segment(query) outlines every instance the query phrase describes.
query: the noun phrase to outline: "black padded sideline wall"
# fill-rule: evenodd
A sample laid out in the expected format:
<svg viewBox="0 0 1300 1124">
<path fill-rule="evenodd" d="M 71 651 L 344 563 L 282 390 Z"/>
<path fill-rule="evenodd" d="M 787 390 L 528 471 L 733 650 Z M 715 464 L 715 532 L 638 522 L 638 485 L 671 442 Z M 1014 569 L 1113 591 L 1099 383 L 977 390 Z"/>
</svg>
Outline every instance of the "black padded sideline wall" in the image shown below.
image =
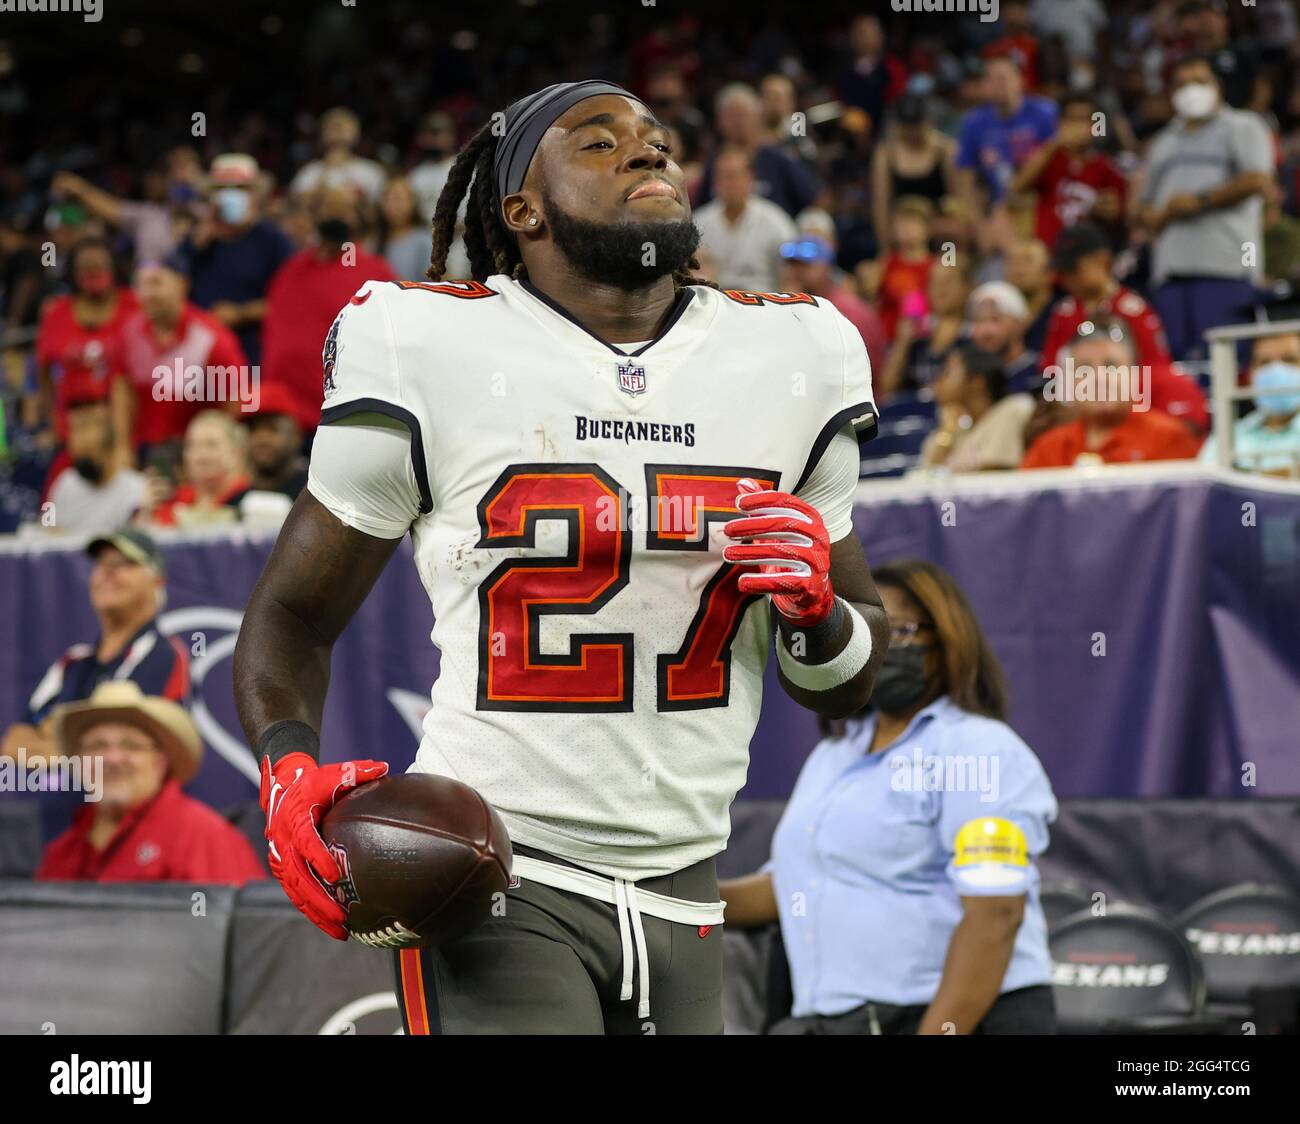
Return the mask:
<svg viewBox="0 0 1300 1124">
<path fill-rule="evenodd" d="M 232 1033 L 269 1034 L 391 1034 L 402 1028 L 395 995 L 391 953 L 365 947 L 356 941 L 338 942 L 320 932 L 295 909 L 276 882 L 249 883 L 239 894 L 231 934 L 227 979 L 227 1030 Z"/>
<path fill-rule="evenodd" d="M 174 883 L 105 885 L 7 880 L 0 883 L 0 1034 L 128 1034 L 132 1033 L 211 1034 L 222 1031 L 226 949 L 235 897 L 233 888 Z"/>
</svg>

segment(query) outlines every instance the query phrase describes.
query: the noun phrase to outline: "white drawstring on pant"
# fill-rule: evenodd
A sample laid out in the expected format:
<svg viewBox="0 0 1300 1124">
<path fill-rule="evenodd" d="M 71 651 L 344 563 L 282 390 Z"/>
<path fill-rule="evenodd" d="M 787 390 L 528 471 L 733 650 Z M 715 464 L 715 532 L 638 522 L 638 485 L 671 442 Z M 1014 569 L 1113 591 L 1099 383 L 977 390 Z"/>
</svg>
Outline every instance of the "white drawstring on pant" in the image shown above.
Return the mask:
<svg viewBox="0 0 1300 1124">
<path fill-rule="evenodd" d="M 622 958 L 622 977 L 620 999 L 625 1001 L 633 998 L 633 971 L 637 971 L 638 1018 L 647 1019 L 650 1014 L 650 969 L 642 913 L 673 922 L 697 926 L 720 925 L 723 921 L 725 906 L 723 902 L 709 903 L 688 901 L 637 888 L 634 882 L 620 878 L 609 878 L 579 868 L 564 866 L 516 853 L 513 858 L 512 872 L 522 878 L 527 877 L 541 884 L 574 892 L 614 905 L 618 920 Z"/>
</svg>

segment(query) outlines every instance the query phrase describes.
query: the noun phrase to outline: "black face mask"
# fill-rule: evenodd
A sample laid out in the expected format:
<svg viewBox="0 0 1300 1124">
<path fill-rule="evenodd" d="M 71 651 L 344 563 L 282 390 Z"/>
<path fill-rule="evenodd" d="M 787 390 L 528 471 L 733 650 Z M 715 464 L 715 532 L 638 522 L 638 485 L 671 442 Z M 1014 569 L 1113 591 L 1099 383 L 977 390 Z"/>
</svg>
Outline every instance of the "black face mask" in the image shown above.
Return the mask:
<svg viewBox="0 0 1300 1124">
<path fill-rule="evenodd" d="M 72 463 L 72 467 L 83 479 L 92 484 L 97 484 L 102 480 L 104 471 L 102 464 L 90 457 L 78 457 Z"/>
<path fill-rule="evenodd" d="M 351 227 L 344 219 L 324 219 L 317 224 L 317 230 L 323 242 L 330 245 L 342 245 L 350 240 L 352 232 Z"/>
<path fill-rule="evenodd" d="M 890 647 L 877 675 L 870 702 L 878 709 L 887 714 L 905 713 L 927 696 L 931 686 L 925 675 L 924 665 L 927 648 L 912 645 L 904 647 Z"/>
</svg>

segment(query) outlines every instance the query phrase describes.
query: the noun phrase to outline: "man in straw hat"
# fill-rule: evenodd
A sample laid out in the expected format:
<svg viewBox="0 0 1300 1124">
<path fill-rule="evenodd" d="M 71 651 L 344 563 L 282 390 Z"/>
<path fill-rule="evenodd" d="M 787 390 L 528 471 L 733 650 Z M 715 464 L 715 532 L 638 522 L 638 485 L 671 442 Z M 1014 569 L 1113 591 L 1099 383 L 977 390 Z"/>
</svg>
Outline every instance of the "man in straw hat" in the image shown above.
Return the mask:
<svg viewBox="0 0 1300 1124">
<path fill-rule="evenodd" d="M 265 876 L 265 870 L 247 840 L 215 811 L 181 791 L 181 785 L 196 775 L 204 748 L 190 715 L 174 701 L 144 695 L 137 684 L 124 680 L 103 682 L 87 700 L 60 705 L 53 714 L 52 735 L 60 753 L 96 763 L 82 775 L 102 775 L 102 782 L 78 811 L 71 827 L 48 845 L 37 873 L 38 879 L 99 881 L 185 881 L 241 884 Z"/>
</svg>

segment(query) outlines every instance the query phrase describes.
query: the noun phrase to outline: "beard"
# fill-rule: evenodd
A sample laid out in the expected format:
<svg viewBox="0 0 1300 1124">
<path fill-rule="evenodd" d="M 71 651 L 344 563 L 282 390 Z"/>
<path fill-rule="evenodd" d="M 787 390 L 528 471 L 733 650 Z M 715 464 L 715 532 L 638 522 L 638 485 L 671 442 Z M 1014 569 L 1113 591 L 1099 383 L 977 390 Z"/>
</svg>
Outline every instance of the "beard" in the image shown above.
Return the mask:
<svg viewBox="0 0 1300 1124">
<path fill-rule="evenodd" d="M 555 245 L 580 275 L 592 281 L 626 290 L 636 290 L 685 267 L 691 260 L 701 240 L 701 234 L 690 218 L 673 221 L 644 221 L 603 224 L 566 214 L 544 190 L 543 200 Z"/>
<path fill-rule="evenodd" d="M 93 485 L 97 485 L 102 481 L 104 473 L 103 465 L 92 457 L 78 457 L 73 460 L 72 467 L 84 480 Z"/>
</svg>

